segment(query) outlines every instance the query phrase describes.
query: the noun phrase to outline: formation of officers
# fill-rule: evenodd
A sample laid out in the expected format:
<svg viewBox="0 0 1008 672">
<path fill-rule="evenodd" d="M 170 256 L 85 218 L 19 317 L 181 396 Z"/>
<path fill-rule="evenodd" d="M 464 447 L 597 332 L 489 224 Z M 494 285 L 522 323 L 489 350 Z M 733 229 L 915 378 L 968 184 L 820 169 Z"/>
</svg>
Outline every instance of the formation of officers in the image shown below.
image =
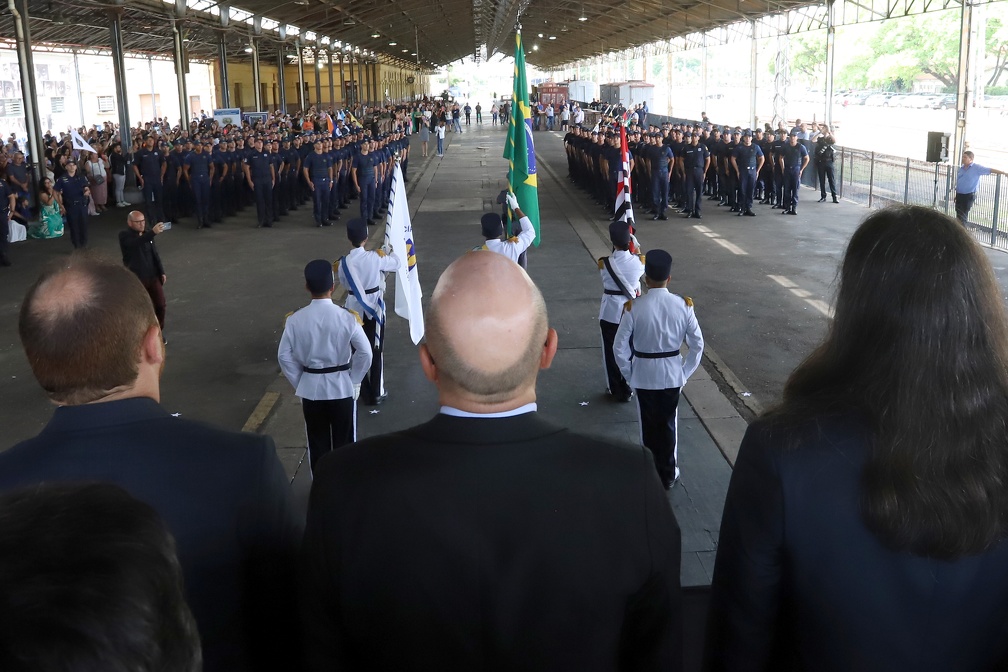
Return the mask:
<svg viewBox="0 0 1008 672">
<path fill-rule="evenodd" d="M 403 128 L 394 128 L 389 134 L 373 136 L 362 128 L 339 123 L 333 130 L 289 135 L 274 131 L 255 131 L 230 126 L 219 132 L 179 138 L 172 144 L 149 133 L 133 157 L 133 170 L 144 197 L 147 221 L 176 221 L 194 216 L 197 228 L 207 228 L 255 203 L 258 227 L 271 227 L 283 217 L 311 200 L 314 226 L 329 226 L 354 199 L 359 200 L 360 217 L 371 223 L 384 212 L 390 195 L 395 160 L 399 158 L 405 180 L 408 167 L 409 139 Z"/>
<path fill-rule="evenodd" d="M 645 129 L 632 123 L 626 128 L 634 199 L 656 220 L 667 220 L 669 208 L 688 218 L 702 219 L 702 204 L 705 199 L 740 216 L 755 217 L 754 202 L 780 209 L 782 214 L 796 215 L 801 176 L 809 161 L 809 151 L 799 140 L 800 129 L 746 129 L 705 123 L 676 125 L 668 122 Z M 591 130 L 575 125 L 564 137 L 570 179 L 587 191 L 612 219 L 621 167 L 621 136 L 618 126 L 608 126 Z"/>
</svg>

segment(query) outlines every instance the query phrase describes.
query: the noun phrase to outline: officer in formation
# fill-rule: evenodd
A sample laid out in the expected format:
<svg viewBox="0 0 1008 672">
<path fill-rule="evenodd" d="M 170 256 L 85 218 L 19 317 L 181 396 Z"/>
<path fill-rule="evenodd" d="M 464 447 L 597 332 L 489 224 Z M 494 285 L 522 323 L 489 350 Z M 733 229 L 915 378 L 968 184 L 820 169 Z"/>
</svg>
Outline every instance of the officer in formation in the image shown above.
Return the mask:
<svg viewBox="0 0 1008 672">
<path fill-rule="evenodd" d="M 155 147 L 155 138 L 153 134 L 149 134 L 145 139 L 142 147 L 133 153 L 133 168 L 138 184 L 144 197 L 147 221 L 158 222 L 165 221 L 163 181 L 168 167 L 164 150 Z"/>
<path fill-rule="evenodd" d="M 349 253 L 335 262 L 339 281 L 347 290 L 346 308 L 360 315 L 363 321 L 363 328 L 372 352 L 372 360 L 370 368 L 362 381 L 360 395 L 366 405 L 382 404 L 386 397 L 383 382 L 383 357 L 385 314 L 385 304 L 383 298 L 385 282 L 384 273 L 397 271 L 401 262 L 393 249 L 372 251 L 364 249 L 368 238 L 367 221 L 363 218 L 354 218 L 347 222 L 347 236 L 353 248 Z"/>
<path fill-rule="evenodd" d="M 775 209 L 784 209 L 784 174 L 781 162 L 785 141 L 785 135 L 786 131 L 782 128 L 777 128 L 774 133 L 774 139 L 771 144 L 771 157 L 774 163 L 773 170 L 773 182 L 774 188 L 772 201 Z"/>
<path fill-rule="evenodd" d="M 87 178 L 78 173 L 76 162 L 68 162 L 66 166 L 67 172 L 55 181 L 54 190 L 65 215 L 66 227 L 70 234 L 72 244 L 75 249 L 86 248 L 88 243 L 88 208 L 87 204 L 90 193 Z"/>
<path fill-rule="evenodd" d="M 702 133 L 695 130 L 690 133 L 690 143 L 682 147 L 681 156 L 686 179 L 685 184 L 686 193 L 684 202 L 687 218 L 701 219 L 702 190 L 711 161 L 711 156 L 707 145 L 700 143 Z"/>
<path fill-rule="evenodd" d="M 9 225 L 11 213 L 15 211 L 17 199 L 17 194 L 10 188 L 6 182 L 0 181 L 0 266 L 9 267 L 11 264 L 8 254 L 9 244 Z"/>
<path fill-rule="evenodd" d="M 306 287 L 312 298 L 311 304 L 288 316 L 278 350 L 278 360 L 284 374 L 301 400 L 308 444 L 310 465 L 313 471 L 320 457 L 333 449 L 356 440 L 356 404 L 361 382 L 371 365 L 372 353 L 358 315 L 333 303 L 334 276 L 333 264 L 323 259 L 311 261 L 304 269 Z"/>
<path fill-rule="evenodd" d="M 303 173 L 313 198 L 313 221 L 317 227 L 330 226 L 332 223 L 330 219 L 331 209 L 330 203 L 334 170 L 333 162 L 331 156 L 323 152 L 323 139 L 316 139 L 313 145 L 314 151 L 306 156 L 303 162 Z M 340 170 L 337 165 L 336 170 Z"/>
<path fill-rule="evenodd" d="M 672 262 L 671 256 L 664 250 L 657 249 L 649 251 L 644 266 L 645 282 L 649 290 L 645 295 L 626 302 L 613 345 L 613 355 L 621 373 L 637 397 L 642 444 L 652 452 L 658 474 L 665 488 L 670 489 L 679 478 L 680 472 L 677 462 L 677 408 L 682 387 L 699 366 L 704 346 L 703 337 L 695 315 L 693 301 L 688 297 L 681 297 L 668 291 Z M 690 349 L 685 358 L 681 356 L 680 349 L 684 340 Z"/>
<path fill-rule="evenodd" d="M 631 253 L 632 232 L 628 223 L 614 220 L 608 228 L 613 249 L 612 255 L 598 259 L 603 290 L 599 314 L 599 322 L 603 347 L 603 365 L 608 393 L 617 401 L 628 402 L 633 398 L 633 392 L 620 370 L 614 355 L 613 346 L 623 314 L 624 304 L 640 296 L 640 280 L 645 268 L 645 256 Z"/>
<path fill-rule="evenodd" d="M 819 202 L 826 202 L 826 185 L 827 179 L 833 203 L 838 203 L 834 171 L 835 152 L 834 147 L 835 139 L 828 125 L 820 124 L 820 134 L 816 139 L 815 150 L 816 164 L 821 195 Z"/>
<path fill-rule="evenodd" d="M 212 142 L 209 140 L 196 144 L 193 152 L 186 156 L 184 164 L 184 171 L 185 177 L 191 187 L 195 202 L 197 225 L 197 229 L 210 227 L 210 204 L 211 184 L 213 180 L 216 167 L 212 160 Z"/>
<path fill-rule="evenodd" d="M 783 176 L 783 205 L 784 209 L 781 214 L 796 215 L 796 208 L 798 203 L 800 182 L 802 173 L 809 162 L 809 153 L 804 145 L 798 142 L 798 129 L 792 129 L 789 136 L 788 142 L 783 145 L 779 159 Z"/>
<path fill-rule="evenodd" d="M 764 156 L 761 148 L 752 142 L 753 138 L 751 130 L 747 129 L 742 133 L 742 142 L 735 149 L 730 160 L 739 185 L 738 192 L 738 216 L 756 216 L 752 209 L 758 174 L 764 162 Z"/>
<path fill-rule="evenodd" d="M 676 156 L 671 146 L 662 142 L 663 136 L 659 131 L 650 134 L 652 141 L 649 150 L 649 156 L 651 165 L 652 177 L 653 203 L 655 211 L 652 220 L 667 220 L 666 211 L 669 205 L 670 181 L 674 165 L 676 161 Z"/>
</svg>

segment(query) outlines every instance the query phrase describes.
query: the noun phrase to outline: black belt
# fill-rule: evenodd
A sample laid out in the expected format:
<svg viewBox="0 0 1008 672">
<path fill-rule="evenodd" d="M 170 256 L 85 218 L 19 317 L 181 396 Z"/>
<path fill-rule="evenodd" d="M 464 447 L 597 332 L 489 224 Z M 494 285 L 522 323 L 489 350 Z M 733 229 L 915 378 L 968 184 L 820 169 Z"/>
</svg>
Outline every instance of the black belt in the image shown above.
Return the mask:
<svg viewBox="0 0 1008 672">
<path fill-rule="evenodd" d="M 317 374 L 324 374 L 350 370 L 350 363 L 322 368 L 312 368 L 305 366 L 302 367 L 302 371 L 306 373 Z"/>
<path fill-rule="evenodd" d="M 605 295 L 621 296 L 625 296 L 623 292 L 620 290 L 615 290 L 605 289 L 604 292 Z"/>
<path fill-rule="evenodd" d="M 84 200 L 72 200 L 68 203 L 71 205 L 82 205 L 86 203 L 88 201 Z"/>
<path fill-rule="evenodd" d="M 680 353 L 679 349 L 669 352 L 647 353 L 639 352 L 635 349 L 631 349 L 635 358 L 646 359 L 658 359 L 678 356 Z"/>
<path fill-rule="evenodd" d="M 380 289 L 380 288 L 376 286 L 376 287 L 366 289 L 364 294 L 372 294 L 376 293 L 381 290 Z"/>
</svg>

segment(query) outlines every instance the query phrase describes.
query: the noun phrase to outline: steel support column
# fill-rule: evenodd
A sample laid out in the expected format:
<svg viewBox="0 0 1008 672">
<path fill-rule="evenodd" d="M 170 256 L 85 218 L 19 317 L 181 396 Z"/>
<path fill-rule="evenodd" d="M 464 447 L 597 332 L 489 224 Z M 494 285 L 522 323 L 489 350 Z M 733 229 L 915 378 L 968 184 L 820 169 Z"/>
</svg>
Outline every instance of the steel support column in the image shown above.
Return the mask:
<svg viewBox="0 0 1008 672">
<path fill-rule="evenodd" d="M 316 48 L 313 51 L 314 61 L 313 65 L 316 94 L 316 103 L 321 111 L 322 92 L 320 67 L 319 69 L 320 62 L 319 59 L 320 53 L 320 49 Z"/>
<path fill-rule="evenodd" d="M 76 84 L 81 126 L 85 126 L 86 122 L 84 116 L 82 92 L 81 91 L 80 70 L 79 65 L 78 54 L 76 50 L 73 50 L 74 71 Z M 152 93 L 153 91 L 153 77 L 151 77 L 152 83 Z M 154 117 L 157 116 L 155 111 Z M 149 56 L 149 62 L 151 60 Z"/>
<path fill-rule="evenodd" d="M 750 75 L 750 115 L 749 113 L 750 128 L 755 129 L 757 125 L 756 111 L 757 97 L 757 24 L 755 19 L 750 21 L 751 33 L 751 52 Z"/>
<path fill-rule="evenodd" d="M 327 52 L 327 66 L 329 81 L 330 104 L 334 111 L 336 108 L 336 104 L 334 80 L 333 59 L 333 52 L 331 47 Z"/>
<path fill-rule="evenodd" d="M 226 36 L 225 31 L 220 31 L 218 41 L 218 52 L 221 94 L 222 92 L 220 103 L 223 108 L 230 108 L 230 95 L 228 74 Z"/>
<path fill-rule="evenodd" d="M 354 77 L 354 62 L 352 52 L 348 60 L 349 80 L 350 85 L 347 106 L 351 107 L 356 104 L 357 100 L 356 87 Z"/>
<path fill-rule="evenodd" d="M 824 119 L 825 123 L 832 128 L 833 120 L 832 110 L 833 106 L 834 84 L 835 54 L 835 0 L 827 0 L 826 4 L 827 14 L 826 69 L 826 78 L 825 87 L 826 103 Z"/>
<path fill-rule="evenodd" d="M 950 162 L 954 165 L 959 164 L 963 152 L 966 148 L 965 143 L 967 124 L 968 111 L 972 104 L 970 84 L 970 60 L 973 17 L 973 4 L 968 0 L 962 3 L 957 90 L 956 123 L 952 151 L 950 155 Z"/>
<path fill-rule="evenodd" d="M 261 90 L 261 78 L 259 52 L 259 40 L 251 37 L 250 42 L 252 66 L 253 88 L 253 99 L 255 107 L 255 111 L 263 111 L 263 104 Z"/>
<path fill-rule="evenodd" d="M 28 149 L 36 185 L 41 185 L 45 162 L 45 151 L 37 102 L 38 98 L 36 88 L 34 66 L 31 49 L 31 40 L 27 0 L 8 0 L 8 8 L 13 16 L 20 74 L 21 75 L 23 108 L 25 120 Z"/>
<path fill-rule="evenodd" d="M 148 55 L 148 61 L 150 85 L 152 111 L 152 115 L 155 120 L 158 116 L 156 99 L 157 100 L 155 81 L 153 70 L 153 58 Z M 78 80 L 78 87 L 79 85 L 79 78 Z"/>
<path fill-rule="evenodd" d="M 363 64 L 361 58 L 362 57 L 358 57 L 357 63 L 358 71 L 358 81 L 362 88 L 361 94 L 364 96 L 361 100 L 366 105 L 369 99 L 366 82 L 364 82 L 363 73 Z"/>
<path fill-rule="evenodd" d="M 707 34 L 703 32 L 701 39 L 702 39 L 701 58 L 701 103 L 700 108 L 704 112 L 707 108 L 707 95 L 708 73 L 708 52 L 706 43 L 707 41 Z"/>
<path fill-rule="evenodd" d="M 339 54 L 339 64 L 340 86 L 341 99 L 343 107 L 347 107 L 348 103 L 347 98 L 346 89 L 344 81 L 344 55 L 342 51 Z"/>
<path fill-rule="evenodd" d="M 188 67 L 182 35 L 177 20 L 172 20 L 173 48 L 173 53 L 180 109 L 181 127 L 188 128 L 191 117 L 189 107 L 189 101 L 187 92 L 186 71 Z"/>
<path fill-rule="evenodd" d="M 298 100 L 301 112 L 306 110 L 305 91 L 304 66 L 303 48 L 300 39 L 297 43 L 298 57 Z"/>
<path fill-rule="evenodd" d="M 123 154 L 128 155 L 131 151 L 130 123 L 129 116 L 125 69 L 123 53 L 121 13 L 117 9 L 109 12 L 110 20 L 110 42 L 114 76 L 116 102 L 118 113 L 120 132 L 120 138 Z M 127 181 L 131 180 L 132 171 L 127 171 Z"/>
<path fill-rule="evenodd" d="M 286 113 L 287 108 L 285 75 L 286 55 L 286 43 L 281 43 L 278 48 L 278 69 L 277 84 L 279 92 L 279 105 L 281 112 Z"/>
</svg>

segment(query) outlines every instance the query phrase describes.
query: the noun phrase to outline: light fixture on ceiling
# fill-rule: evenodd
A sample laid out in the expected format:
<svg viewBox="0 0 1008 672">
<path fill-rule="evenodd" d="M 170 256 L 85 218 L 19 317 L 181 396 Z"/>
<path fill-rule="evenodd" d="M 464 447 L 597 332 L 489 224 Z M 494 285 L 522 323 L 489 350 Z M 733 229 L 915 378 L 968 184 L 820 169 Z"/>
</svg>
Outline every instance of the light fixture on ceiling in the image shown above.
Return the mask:
<svg viewBox="0 0 1008 672">
<path fill-rule="evenodd" d="M 534 44 L 532 49 L 534 50 L 532 51 L 538 51 L 539 47 L 538 48 L 538 44 Z"/>
<path fill-rule="evenodd" d="M 413 52 L 409 55 L 413 56 L 417 56 L 417 52 Z"/>
<path fill-rule="evenodd" d="M 389 46 L 397 46 L 397 42 L 395 41 L 391 41 L 387 44 L 389 44 Z"/>
<path fill-rule="evenodd" d="M 407 53 L 408 51 L 408 49 L 402 49 L 402 53 Z"/>
<path fill-rule="evenodd" d="M 252 53 L 253 51 L 252 47 L 250 46 L 248 46 L 244 48 L 245 53 Z"/>
<path fill-rule="evenodd" d="M 380 34 L 376 32 L 374 33 L 372 33 L 371 36 L 372 38 L 376 39 L 380 37 Z"/>
<path fill-rule="evenodd" d="M 557 39 L 555 35 L 550 35 L 548 39 L 551 40 L 555 40 Z"/>
<path fill-rule="evenodd" d="M 541 38 L 545 37 L 544 36 L 544 34 L 542 33 L 538 33 L 538 37 Z"/>
<path fill-rule="evenodd" d="M 586 17 L 583 7 L 580 15 L 577 21 L 584 22 L 588 20 L 587 15 Z"/>
</svg>

